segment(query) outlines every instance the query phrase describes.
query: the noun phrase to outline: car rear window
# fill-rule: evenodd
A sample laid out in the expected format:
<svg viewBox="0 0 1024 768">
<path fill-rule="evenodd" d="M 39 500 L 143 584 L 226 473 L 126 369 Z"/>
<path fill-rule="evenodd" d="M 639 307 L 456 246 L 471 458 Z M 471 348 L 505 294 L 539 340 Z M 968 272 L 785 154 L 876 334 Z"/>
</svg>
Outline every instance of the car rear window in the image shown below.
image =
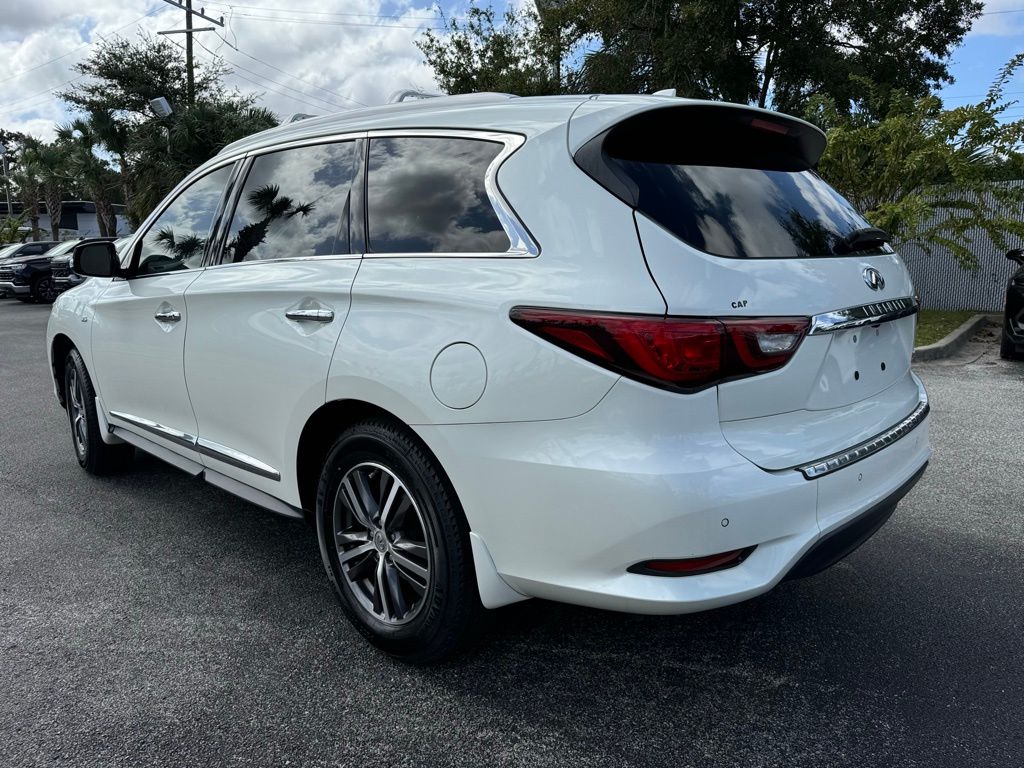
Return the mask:
<svg viewBox="0 0 1024 768">
<path fill-rule="evenodd" d="M 693 247 L 714 255 L 733 258 L 798 258 L 835 256 L 834 245 L 855 230 L 871 225 L 812 169 L 824 145 L 824 138 L 808 125 L 784 117 L 726 107 L 677 107 L 644 113 L 621 123 L 600 137 L 600 157 L 595 146 L 585 146 L 576 157 L 581 166 L 619 197 Z M 887 245 L 872 252 L 890 251 Z M 605 166 L 591 173 L 596 163 Z"/>
</svg>

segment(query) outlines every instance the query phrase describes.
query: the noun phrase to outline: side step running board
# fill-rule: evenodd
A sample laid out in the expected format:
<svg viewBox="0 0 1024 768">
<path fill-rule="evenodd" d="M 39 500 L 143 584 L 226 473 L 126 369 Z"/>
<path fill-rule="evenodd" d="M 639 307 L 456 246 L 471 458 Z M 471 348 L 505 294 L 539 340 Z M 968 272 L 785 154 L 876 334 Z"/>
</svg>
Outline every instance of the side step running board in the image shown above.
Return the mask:
<svg viewBox="0 0 1024 768">
<path fill-rule="evenodd" d="M 304 519 L 304 512 L 270 495 L 203 466 L 123 427 L 108 425 L 110 433 L 165 462 L 185 472 L 193 477 L 200 477 L 209 483 L 244 500 L 280 515 L 295 519 Z"/>
</svg>

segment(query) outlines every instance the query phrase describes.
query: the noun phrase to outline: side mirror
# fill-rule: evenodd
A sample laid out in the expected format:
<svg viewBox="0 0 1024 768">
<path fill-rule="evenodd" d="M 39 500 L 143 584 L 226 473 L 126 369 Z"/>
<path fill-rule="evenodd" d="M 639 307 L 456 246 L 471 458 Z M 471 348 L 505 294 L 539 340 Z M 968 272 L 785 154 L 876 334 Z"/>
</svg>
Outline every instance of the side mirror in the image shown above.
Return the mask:
<svg viewBox="0 0 1024 768">
<path fill-rule="evenodd" d="M 120 272 L 120 262 L 115 249 L 110 241 L 93 241 L 80 243 L 73 250 L 73 271 L 80 275 L 91 277 L 114 277 Z"/>
<path fill-rule="evenodd" d="M 1006 252 L 1006 258 L 1019 264 L 1024 265 L 1024 249 L 1016 248 Z"/>
</svg>

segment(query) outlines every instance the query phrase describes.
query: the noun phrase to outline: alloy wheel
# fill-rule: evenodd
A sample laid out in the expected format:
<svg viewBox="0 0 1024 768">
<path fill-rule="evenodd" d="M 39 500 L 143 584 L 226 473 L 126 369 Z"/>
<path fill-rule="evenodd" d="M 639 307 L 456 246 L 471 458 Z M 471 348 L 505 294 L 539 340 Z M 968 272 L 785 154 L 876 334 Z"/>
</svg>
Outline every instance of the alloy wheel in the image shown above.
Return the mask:
<svg viewBox="0 0 1024 768">
<path fill-rule="evenodd" d="M 37 285 L 37 294 L 39 298 L 48 303 L 52 303 L 56 299 L 57 293 L 52 278 L 42 278 Z"/>
<path fill-rule="evenodd" d="M 419 507 L 406 486 L 393 471 L 378 463 L 364 462 L 350 469 L 342 479 L 334 500 L 333 519 L 336 549 L 342 576 L 361 607 L 379 621 L 391 625 L 406 624 L 417 616 L 423 606 L 431 584 L 432 558 L 428 530 Z"/>
<path fill-rule="evenodd" d="M 84 397 L 82 393 L 81 382 L 76 368 L 70 367 L 67 384 L 69 412 L 73 437 L 76 450 L 80 457 L 84 457 L 86 453 L 88 442 L 87 426 L 84 405 Z"/>
</svg>

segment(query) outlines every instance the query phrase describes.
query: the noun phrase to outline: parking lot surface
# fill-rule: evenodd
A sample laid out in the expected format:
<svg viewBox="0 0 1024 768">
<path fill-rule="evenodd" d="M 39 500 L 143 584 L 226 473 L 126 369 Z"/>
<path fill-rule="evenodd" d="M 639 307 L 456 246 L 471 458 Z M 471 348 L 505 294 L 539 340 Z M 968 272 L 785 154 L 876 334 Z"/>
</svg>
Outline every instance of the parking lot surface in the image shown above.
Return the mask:
<svg viewBox="0 0 1024 768">
<path fill-rule="evenodd" d="M 636 617 L 532 601 L 497 612 L 478 652 L 431 670 L 404 667 L 372 650 L 344 620 L 323 574 L 314 533 L 302 523 L 275 517 L 140 453 L 131 472 L 111 479 L 90 478 L 76 464 L 64 413 L 55 403 L 43 348 L 47 308 L 0 300 L 0 766 L 484 765 L 493 766 L 1020 766 L 1024 759 L 1024 364 L 999 361 L 994 344 L 972 344 L 955 359 L 918 367 L 931 393 L 934 458 L 925 477 L 876 536 L 838 566 L 812 579 L 787 583 L 754 601 L 703 614 L 677 617 Z"/>
</svg>

